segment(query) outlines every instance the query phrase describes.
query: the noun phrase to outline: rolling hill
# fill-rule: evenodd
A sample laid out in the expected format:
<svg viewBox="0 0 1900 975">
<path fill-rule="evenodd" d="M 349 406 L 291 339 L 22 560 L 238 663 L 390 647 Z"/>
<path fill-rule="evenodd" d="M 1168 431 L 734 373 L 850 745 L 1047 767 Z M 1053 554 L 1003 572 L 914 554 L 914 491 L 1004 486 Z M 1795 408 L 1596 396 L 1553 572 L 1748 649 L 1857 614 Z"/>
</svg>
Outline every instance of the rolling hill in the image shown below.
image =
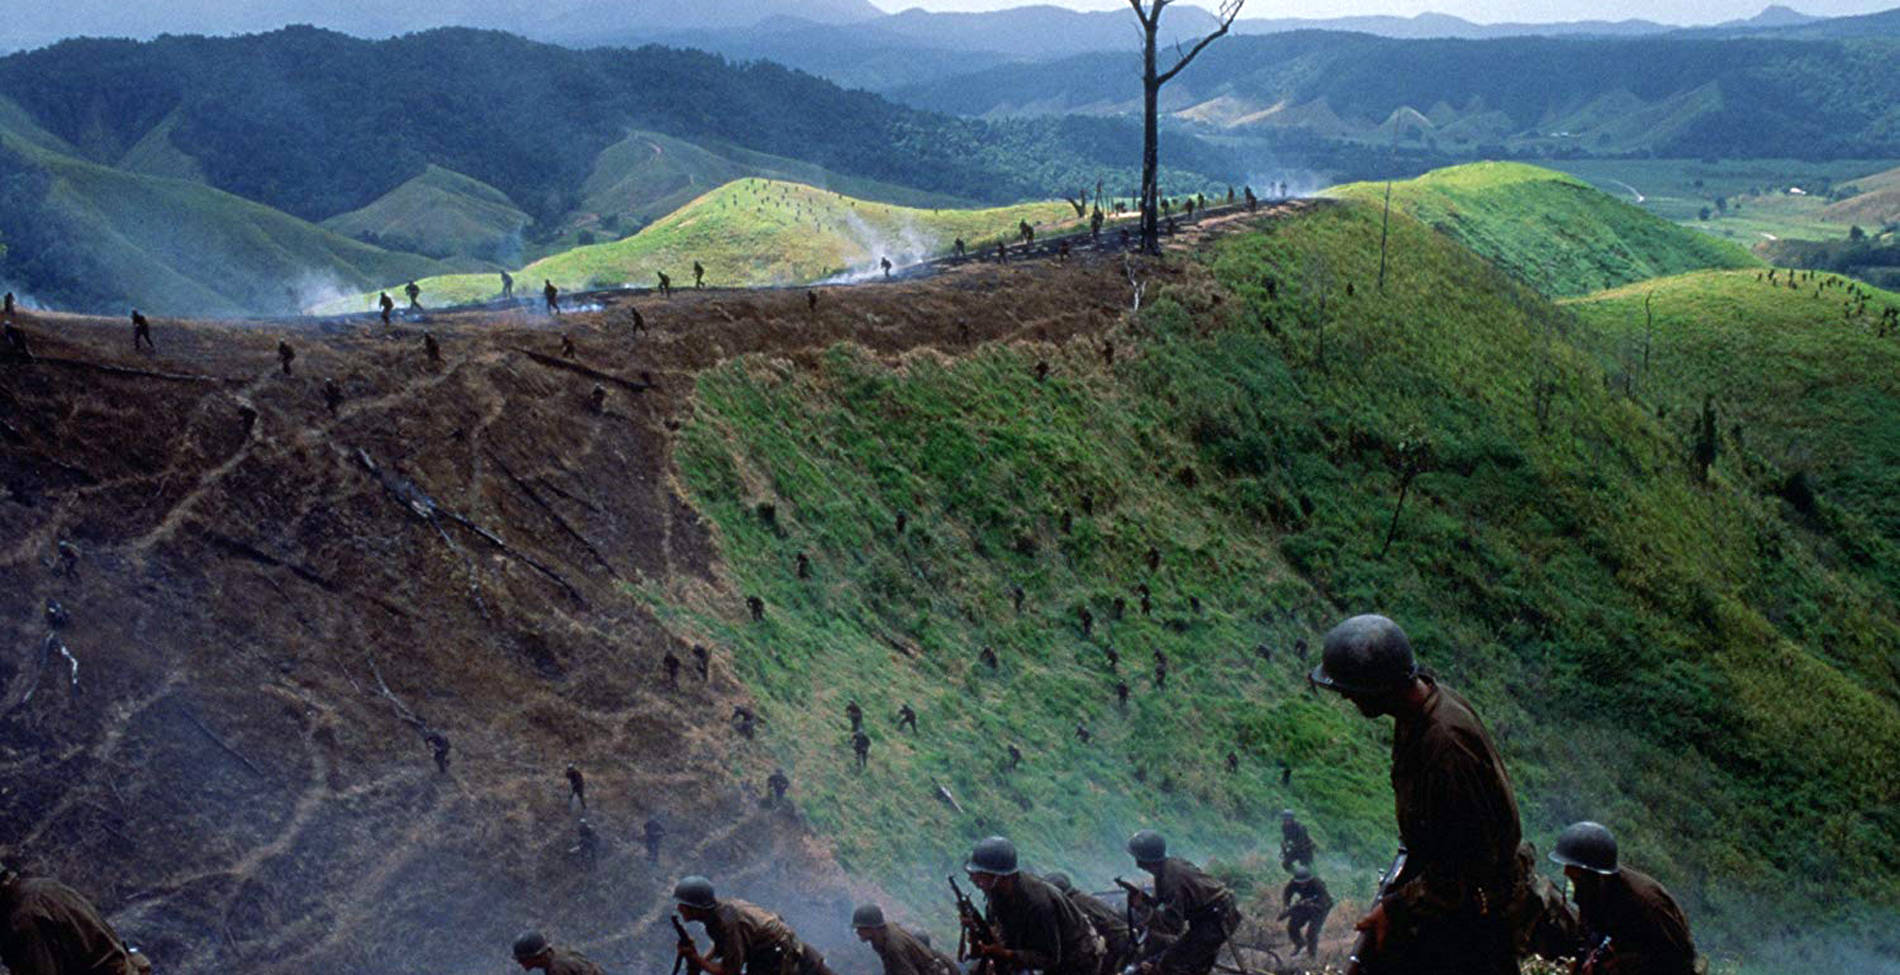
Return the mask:
<svg viewBox="0 0 1900 975">
<path fill-rule="evenodd" d="M 498 190 L 471 178 L 430 164 L 420 173 L 366 207 L 325 220 L 321 226 L 343 235 L 389 248 L 439 258 L 461 256 L 506 265 L 520 262 L 523 232 L 533 219 Z"/>
<path fill-rule="evenodd" d="M 1392 185 L 1392 205 L 1453 238 L 1547 295 L 1570 296 L 1691 269 L 1751 267 L 1760 263 L 1740 247 L 1675 224 L 1608 195 L 1573 176 L 1519 163 L 1476 163 L 1440 170 Z M 1384 200 L 1385 184 L 1361 183 L 1337 187 L 1331 194 L 1378 204 Z"/>
<path fill-rule="evenodd" d="M 1853 185 L 1859 187 L 1862 192 L 1831 204 L 1820 212 L 1826 219 L 1839 223 L 1864 225 L 1870 229 L 1894 223 L 1900 223 L 1900 169 L 1894 169 L 1854 180 Z"/>
<path fill-rule="evenodd" d="M 739 287 L 807 283 L 847 273 L 872 274 L 881 256 L 901 265 L 948 251 L 959 235 L 973 248 L 1015 235 L 1020 220 L 1044 228 L 1074 222 L 1074 212 L 1066 203 L 1046 202 L 979 210 L 909 208 L 851 198 L 827 189 L 749 177 L 718 187 L 626 239 L 576 248 L 534 262 L 515 272 L 521 295 L 534 295 L 545 278 L 565 291 L 656 285 L 656 271 L 667 271 L 675 287 L 691 287 L 691 263 L 700 260 L 713 287 Z M 499 278 L 493 274 L 461 274 L 421 279 L 425 306 L 488 301 L 499 296 Z M 375 292 L 314 307 L 317 314 L 360 311 L 371 306 Z"/>
</svg>

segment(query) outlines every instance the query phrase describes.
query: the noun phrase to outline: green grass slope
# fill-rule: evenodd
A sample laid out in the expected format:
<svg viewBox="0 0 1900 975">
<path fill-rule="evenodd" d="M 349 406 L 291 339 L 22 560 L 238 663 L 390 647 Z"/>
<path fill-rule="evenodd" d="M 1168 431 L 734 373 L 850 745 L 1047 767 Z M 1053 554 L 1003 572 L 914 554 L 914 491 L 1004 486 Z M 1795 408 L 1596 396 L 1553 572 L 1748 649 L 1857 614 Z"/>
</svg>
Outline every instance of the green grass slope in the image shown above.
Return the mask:
<svg viewBox="0 0 1900 975">
<path fill-rule="evenodd" d="M 706 193 L 728 183 L 752 176 L 824 187 L 861 199 L 914 207 L 960 207 L 972 205 L 968 201 L 859 178 L 841 176 L 816 165 L 717 143 L 700 144 L 650 132 L 636 132 L 602 152 L 582 188 L 581 213 L 592 222 L 607 220 L 618 226 L 638 227 L 676 211 Z"/>
<path fill-rule="evenodd" d="M 1671 223 L 1614 198 L 1573 177 L 1550 170 L 1518 163 L 1477 163 L 1442 169 L 1392 186 L 1393 207 L 1434 226 L 1547 295 L 1573 296 L 1656 276 L 1709 267 L 1727 268 L 1752 266 L 1758 263 L 1740 248 Z M 1379 203 L 1384 199 L 1385 183 L 1360 183 L 1335 188 L 1334 195 Z"/>
<path fill-rule="evenodd" d="M 567 291 L 631 285 L 654 287 L 658 270 L 669 274 L 675 286 L 691 286 L 693 261 L 704 263 L 709 286 L 753 286 L 807 283 L 850 271 L 870 272 L 883 255 L 899 263 L 947 252 L 959 235 L 974 247 L 1015 235 L 1020 220 L 1044 229 L 1075 221 L 1072 208 L 1058 201 L 984 209 L 921 209 L 867 201 L 801 184 L 748 177 L 719 187 L 625 239 L 577 248 L 536 261 L 514 273 L 520 290 L 536 295 L 545 279 Z M 494 274 L 458 274 L 419 280 L 424 305 L 466 303 L 499 297 L 499 277 Z M 322 312 L 357 311 L 369 307 L 373 293 L 322 305 Z"/>
<path fill-rule="evenodd" d="M 1880 326 L 1884 310 L 1900 305 L 1900 296 L 1857 283 L 1870 298 L 1864 305 L 1846 294 L 1849 279 L 1834 274 L 1797 275 L 1795 288 L 1786 287 L 1786 271 L 1772 285 L 1757 271 L 1699 272 L 1646 282 L 1580 299 L 1569 305 L 1590 328 L 1584 335 L 1610 373 L 1635 397 L 1685 422 L 1712 395 L 1722 427 L 1731 432 L 1738 476 L 1746 475 L 1760 490 L 1785 496 L 1791 508 L 1845 546 L 1835 555 L 1876 574 L 1893 593 L 1900 588 L 1900 399 L 1900 333 Z"/>
<path fill-rule="evenodd" d="M 205 316 L 293 312 L 326 296 L 361 288 L 373 282 L 440 271 L 441 265 L 421 257 L 387 252 L 340 236 L 286 214 L 191 181 L 141 175 L 77 160 L 8 133 L 0 133 L 7 168 L 20 182 L 8 214 L 7 236 L 16 245 L 7 259 L 49 265 L 26 277 L 55 283 L 36 297 L 59 306 L 119 313 L 134 305 L 155 314 Z"/>
<path fill-rule="evenodd" d="M 363 208 L 326 219 L 321 226 L 346 237 L 371 242 L 385 248 L 413 252 L 440 259 L 460 256 L 512 266 L 520 261 L 522 232 L 533 220 L 500 191 L 473 178 L 430 164 L 424 171 Z"/>
<path fill-rule="evenodd" d="M 175 143 L 174 134 L 182 118 L 182 113 L 175 111 L 153 128 L 118 160 L 116 168 L 140 174 L 207 182 L 203 166 Z"/>
<path fill-rule="evenodd" d="M 1527 836 L 1546 849 L 1562 823 L 1590 816 L 1616 825 L 1628 859 L 1659 875 L 1687 904 L 1705 950 L 1755 971 L 1817 970 L 1797 934 L 1891 953 L 1895 935 L 1880 919 L 1896 906 L 1900 720 L 1893 590 L 1846 552 L 1845 528 L 1796 515 L 1729 451 L 1700 483 L 1682 422 L 1614 392 L 1593 354 L 1571 343 L 1574 319 L 1427 225 L 1395 216 L 1386 293 L 1371 288 L 1379 260 L 1379 208 L 1345 204 L 1218 240 L 1110 335 L 1121 354 L 1108 367 L 1090 339 L 1063 346 L 992 344 L 955 359 L 927 352 L 888 362 L 843 345 L 809 363 L 743 358 L 702 374 L 676 456 L 685 486 L 711 524 L 734 590 L 764 598 L 768 617 L 755 625 L 687 590 L 643 589 L 681 632 L 728 647 L 762 702 L 766 744 L 792 772 L 800 811 L 837 845 L 841 861 L 945 922 L 943 880 L 976 837 L 1000 830 L 1018 838 L 1032 868 L 1075 868 L 1090 885 L 1131 869 L 1119 845 L 1130 830 L 1150 824 L 1254 889 L 1278 886 L 1276 809 L 1291 805 L 1310 817 L 1334 889 L 1361 897 L 1393 840 L 1383 730 L 1307 689 L 1295 645 L 1348 613 L 1381 610 L 1406 623 L 1426 663 L 1479 703 L 1520 788 Z M 853 697 L 865 707 L 875 741 L 869 771 L 851 768 L 843 707 Z M 1431 445 L 1386 553 L 1405 444 Z M 1116 710 L 1103 648 L 1113 645 L 1136 693 L 1127 714 Z M 896 733 L 890 717 L 906 701 L 921 712 L 922 734 Z M 1173 661 L 1165 691 L 1147 678 L 1156 649 Z M 998 648 L 999 674 L 976 663 L 982 646 Z M 1020 771 L 1003 768 L 1012 741 L 1028 756 Z M 1142 584 L 1155 596 L 1152 618 L 1136 609 Z M 795 577 L 796 553 L 812 557 L 812 579 Z M 1098 621 L 1091 638 L 1076 623 L 1082 606 Z M 1046 383 L 1028 378 L 1039 359 L 1054 366 Z M 1279 786 L 1279 759 L 1294 767 L 1290 789 Z"/>
</svg>

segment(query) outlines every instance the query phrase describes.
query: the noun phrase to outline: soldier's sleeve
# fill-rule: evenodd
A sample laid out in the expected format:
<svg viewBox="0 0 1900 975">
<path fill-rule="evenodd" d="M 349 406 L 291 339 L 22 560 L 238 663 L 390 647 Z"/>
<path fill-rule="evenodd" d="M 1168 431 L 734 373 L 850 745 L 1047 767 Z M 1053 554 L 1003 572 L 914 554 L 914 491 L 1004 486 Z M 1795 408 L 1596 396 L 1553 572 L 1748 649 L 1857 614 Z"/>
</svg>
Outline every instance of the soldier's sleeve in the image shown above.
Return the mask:
<svg viewBox="0 0 1900 975">
<path fill-rule="evenodd" d="M 714 941 L 714 956 L 731 975 L 737 975 L 747 960 L 750 948 L 750 940 L 746 925 L 742 920 L 723 925 L 720 935 Z"/>
<path fill-rule="evenodd" d="M 1022 913 L 1024 923 L 1016 935 L 1022 943 L 1009 946 L 1018 954 L 1019 968 L 1045 970 L 1059 966 L 1062 958 L 1061 938 L 1054 909 L 1049 905 L 1034 905 Z"/>
<path fill-rule="evenodd" d="M 1447 915 L 1461 908 L 1471 896 L 1472 879 L 1496 859 L 1497 824 L 1489 822 L 1488 797 L 1497 777 L 1472 757 L 1452 748 L 1439 755 L 1440 771 L 1427 782 L 1425 799 L 1430 812 L 1429 825 L 1420 836 L 1408 838 L 1408 864 L 1405 881 L 1388 894 L 1388 911 L 1402 917 L 1434 917 Z"/>
</svg>

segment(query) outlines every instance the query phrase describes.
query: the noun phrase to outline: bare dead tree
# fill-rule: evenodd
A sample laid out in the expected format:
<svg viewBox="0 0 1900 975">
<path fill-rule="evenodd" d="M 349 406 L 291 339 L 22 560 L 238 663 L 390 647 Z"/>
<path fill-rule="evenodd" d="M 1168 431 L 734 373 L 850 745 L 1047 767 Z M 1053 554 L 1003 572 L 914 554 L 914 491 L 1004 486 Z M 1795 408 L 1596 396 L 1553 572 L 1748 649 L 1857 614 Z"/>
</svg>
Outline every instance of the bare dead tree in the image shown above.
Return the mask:
<svg viewBox="0 0 1900 975">
<path fill-rule="evenodd" d="M 1228 32 L 1246 0 L 1221 0 L 1217 14 L 1218 28 L 1198 41 L 1178 57 L 1174 65 L 1165 71 L 1159 71 L 1157 63 L 1157 34 L 1163 11 L 1176 0 L 1128 0 L 1138 19 L 1143 46 L 1144 126 L 1143 170 L 1140 198 L 1141 216 L 1141 248 L 1145 253 L 1159 254 L 1158 133 L 1158 101 L 1160 88 L 1173 79 L 1211 43 Z"/>
</svg>

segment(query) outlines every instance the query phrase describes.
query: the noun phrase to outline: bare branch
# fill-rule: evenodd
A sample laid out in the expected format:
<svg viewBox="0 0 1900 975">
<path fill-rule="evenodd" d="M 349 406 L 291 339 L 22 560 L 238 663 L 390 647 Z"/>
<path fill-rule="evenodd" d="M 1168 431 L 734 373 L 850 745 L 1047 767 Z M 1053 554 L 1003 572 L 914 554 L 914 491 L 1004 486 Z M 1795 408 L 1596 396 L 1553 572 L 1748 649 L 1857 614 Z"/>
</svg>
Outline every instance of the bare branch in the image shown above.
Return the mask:
<svg viewBox="0 0 1900 975">
<path fill-rule="evenodd" d="M 1244 4 L 1245 0 L 1223 0 L 1219 14 L 1221 22 L 1217 30 L 1203 38 L 1169 70 L 1157 76 L 1157 84 L 1165 84 L 1182 71 L 1203 50 L 1215 40 L 1225 35 L 1231 27 Z"/>
</svg>

